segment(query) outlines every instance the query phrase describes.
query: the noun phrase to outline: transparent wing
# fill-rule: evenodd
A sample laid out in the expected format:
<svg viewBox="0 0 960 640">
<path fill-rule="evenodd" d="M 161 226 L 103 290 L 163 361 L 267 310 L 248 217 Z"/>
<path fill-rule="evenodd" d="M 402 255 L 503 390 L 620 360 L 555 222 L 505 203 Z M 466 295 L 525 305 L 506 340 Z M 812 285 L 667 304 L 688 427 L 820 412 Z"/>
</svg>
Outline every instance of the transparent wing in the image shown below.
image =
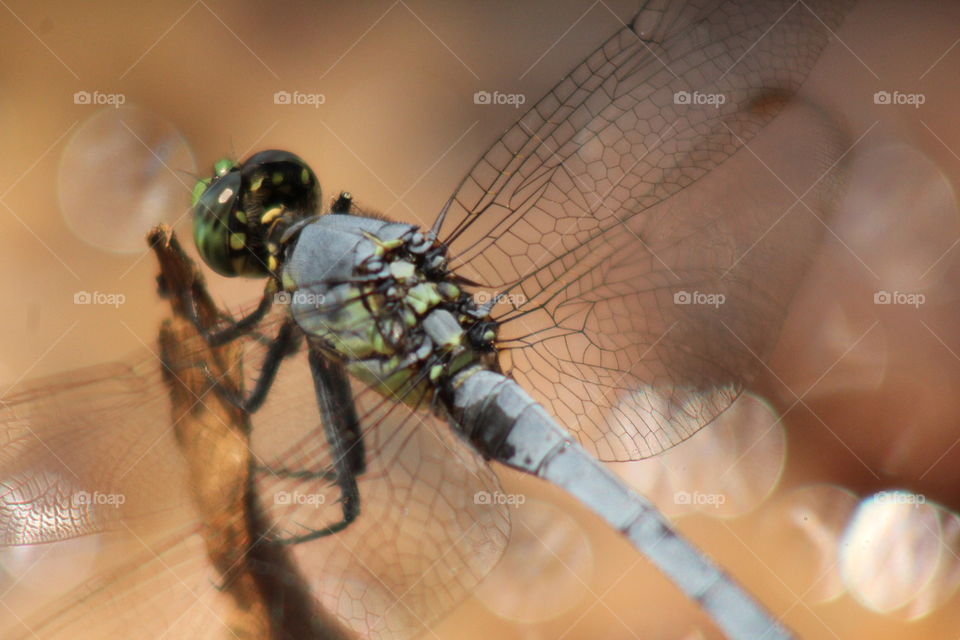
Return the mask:
<svg viewBox="0 0 960 640">
<path fill-rule="evenodd" d="M 173 440 L 170 401 L 161 377 L 159 360 L 150 353 L 138 355 L 131 364 L 119 363 L 98 366 L 27 382 L 3 392 L 0 402 L 0 545 L 17 545 L 53 542 L 127 526 L 141 517 L 177 509 L 188 502 L 183 464 Z"/>
<path fill-rule="evenodd" d="M 8 394 L 0 436 L 5 444 L 0 453 L 0 484 L 5 492 L 0 530 L 5 546 L 50 542 L 86 535 L 120 532 L 124 544 L 102 542 L 108 558 L 77 588 L 4 631 L 4 637 L 37 634 L 43 637 L 153 637 L 167 630 L 190 630 L 185 637 L 228 637 L 236 628 L 236 612 L 218 590 L 225 577 L 212 566 L 202 538 L 205 526 L 190 505 L 199 499 L 194 493 L 224 484 L 190 474 L 172 428 L 170 393 L 158 357 L 140 352 L 126 362 L 67 373 L 26 384 Z M 417 410 L 354 383 L 367 457 L 367 470 L 359 479 L 361 515 L 349 528 L 335 535 L 286 548 L 295 561 L 287 573 L 269 579 L 305 583 L 309 608 L 333 612 L 363 638 L 396 638 L 416 635 L 463 599 L 499 559 L 510 532 L 505 506 L 477 497 L 496 494 L 500 486 L 492 470 L 425 407 Z M 303 347 L 286 360 L 266 405 L 251 417 L 254 492 L 271 534 L 303 534 L 340 518 L 339 492 L 322 472 L 332 464 Z M 242 340 L 244 379 L 253 381 L 266 352 L 266 341 L 286 315 L 280 307 L 258 328 L 259 334 Z M 184 362 L 165 364 L 174 372 L 197 367 L 207 348 L 201 343 L 180 345 Z M 217 474 L 231 465 L 212 447 L 207 460 L 193 461 Z M 76 493 L 125 497 L 120 510 L 109 502 L 76 500 Z M 213 402 L 199 395 L 196 403 Z"/>
<path fill-rule="evenodd" d="M 509 536 L 509 519 L 504 506 L 486 499 L 500 491 L 498 479 L 488 465 L 442 421 L 424 407 L 418 410 L 354 382 L 353 386 L 367 455 L 367 469 L 359 479 L 361 516 L 345 530 L 332 536 L 294 546 L 291 550 L 318 600 L 362 637 L 389 638 L 415 636 L 426 631 L 435 620 L 469 594 L 500 557 Z M 285 363 L 267 403 L 254 417 L 253 452 L 264 469 L 257 474 L 257 490 L 262 504 L 277 533 L 300 535 L 335 522 L 340 517 L 339 490 L 318 473 L 315 479 L 289 476 L 289 471 L 322 471 L 332 468 L 331 452 L 325 442 L 317 408 L 298 399 L 314 395 L 306 358 L 296 356 Z"/>
<path fill-rule="evenodd" d="M 180 637 L 226 637 L 224 603 L 214 587 L 219 577 L 208 561 L 201 536 L 188 467 L 176 441 L 173 405 L 165 376 L 182 375 L 182 371 L 164 369 L 158 354 L 144 349 L 122 362 L 76 370 L 18 384 L 4 392 L 0 418 L 0 563 L 0 577 L 10 614 L 0 619 L 0 634 L 4 637 L 85 638 L 122 637 L 158 637 L 166 631 Z M 214 399 L 200 396 L 193 399 L 198 409 Z M 186 351 L 201 355 L 200 345 L 185 345 Z M 55 578 L 43 576 L 55 566 Z"/>
<path fill-rule="evenodd" d="M 649 2 L 629 26 L 615 35 L 558 84 L 494 144 L 459 187 L 450 202 L 440 235 L 449 245 L 454 270 L 498 293 L 502 365 L 602 460 L 630 460 L 653 455 L 687 438 L 724 411 L 753 377 L 774 344 L 791 297 L 835 195 L 837 178 L 827 174 L 844 152 L 839 128 L 823 113 L 792 98 L 851 2 L 746 2 L 694 0 L 683 2 Z M 790 113 L 790 126 L 767 127 L 785 107 Z"/>
<path fill-rule="evenodd" d="M 5 616 L 0 625 L 4 638 L 80 639 L 173 637 L 206 639 L 244 637 L 231 628 L 230 604 L 216 588 L 219 577 L 209 564 L 202 536 L 191 528 L 185 528 L 147 545 L 135 537 L 120 542 L 98 535 L 99 557 L 111 559 L 106 566 L 98 566 L 88 579 L 51 602 L 23 603 L 11 597 L 18 585 L 5 592 L 5 599 L 13 615 Z M 61 572 L 52 582 L 57 583 L 84 559 L 63 554 L 58 556 Z"/>
</svg>

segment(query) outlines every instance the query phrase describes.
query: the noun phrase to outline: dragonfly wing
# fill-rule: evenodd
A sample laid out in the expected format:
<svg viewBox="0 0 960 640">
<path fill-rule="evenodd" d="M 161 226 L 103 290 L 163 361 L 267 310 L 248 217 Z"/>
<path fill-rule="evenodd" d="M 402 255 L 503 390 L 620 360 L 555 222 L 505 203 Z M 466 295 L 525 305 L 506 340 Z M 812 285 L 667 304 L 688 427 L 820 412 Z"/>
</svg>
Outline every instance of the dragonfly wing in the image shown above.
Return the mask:
<svg viewBox="0 0 960 640">
<path fill-rule="evenodd" d="M 2 637 L 86 638 L 121 637 L 159 637 L 166 632 L 178 637 L 224 637 L 245 614 L 228 611 L 230 600 L 215 586 L 224 579 L 212 566 L 202 535 L 204 528 L 193 505 L 215 478 L 192 479 L 181 445 L 191 423 L 212 417 L 223 403 L 206 393 L 172 393 L 191 380 L 206 380 L 197 365 L 212 353 L 203 340 L 184 338 L 177 342 L 183 361 L 173 362 L 145 349 L 122 362 L 68 372 L 14 386 L 4 394 L 0 425 L 4 445 L 0 450 L 0 484 L 3 488 L 2 531 L 7 548 L 0 554 L 6 601 L 17 613 L 0 623 Z M 205 463 L 210 475 L 222 475 L 223 460 L 211 460 L 215 452 L 205 451 Z M 56 580 L 50 580 L 51 565 L 56 567 Z M 16 578 L 6 583 L 9 571 Z"/>
<path fill-rule="evenodd" d="M 467 596 L 498 560 L 510 535 L 506 507 L 495 500 L 500 484 L 490 467 L 440 419 L 424 409 L 418 410 L 353 382 L 355 399 L 366 451 L 367 469 L 359 478 L 360 517 L 337 534 L 292 546 L 290 550 L 319 603 L 364 638 L 391 638 L 416 636 Z M 257 493 L 277 535 L 302 535 L 330 524 L 341 517 L 338 489 L 321 473 L 332 464 L 316 405 L 297 399 L 314 395 L 306 360 L 298 357 L 284 364 L 275 388 L 265 406 L 253 417 L 254 455 L 264 468 L 257 475 Z M 316 471 L 315 478 L 294 477 L 290 471 Z"/>
<path fill-rule="evenodd" d="M 513 375 L 596 455 L 607 460 L 630 460 L 654 455 L 690 436 L 727 408 L 756 373 L 774 345 L 789 302 L 836 193 L 838 179 L 826 175 L 845 151 L 840 128 L 818 109 L 793 98 L 850 2 L 688 2 L 653 2 L 548 93 L 492 146 L 452 196 L 440 235 L 448 243 L 455 271 L 500 293 L 494 316 L 502 323 L 499 337 L 502 367 Z M 786 107 L 791 119 L 759 153 L 753 147 L 772 137 L 770 124 Z"/>
<path fill-rule="evenodd" d="M 181 637 L 186 638 L 214 638 L 239 637 L 228 622 L 235 619 L 228 608 L 230 602 L 214 587 L 219 577 L 210 566 L 202 538 L 195 530 L 183 529 L 161 541 L 145 545 L 135 537 L 114 541 L 100 540 L 99 554 L 119 560 L 109 568 L 99 567 L 93 576 L 61 596 L 38 606 L 29 602 L 16 607 L 17 617 L 10 616 L 0 626 L 4 638 L 84 639 Z M 84 559 L 65 557 L 61 569 Z M 12 608 L 17 602 L 8 591 L 7 597 Z"/>
<path fill-rule="evenodd" d="M 168 390 L 161 380 L 159 360 L 151 354 L 142 351 L 125 363 L 102 365 L 27 382 L 4 391 L 0 401 L 0 546 L 45 543 L 131 526 L 140 517 L 174 509 L 188 502 L 184 467 L 172 436 Z"/>
<path fill-rule="evenodd" d="M 222 637 L 244 620 L 218 586 L 224 580 L 209 560 L 183 460 L 171 424 L 170 391 L 158 358 L 140 353 L 127 362 L 70 372 L 26 384 L 7 394 L 0 464 L 5 492 L 3 530 L 8 545 L 27 545 L 116 530 L 117 537 L 98 537 L 98 565 L 66 595 L 25 606 L 23 619 L 3 628 L 12 637 L 37 633 L 45 637 L 146 637 L 183 629 L 183 637 Z M 353 383 L 366 452 L 367 469 L 360 477 L 361 516 L 341 533 L 286 548 L 294 561 L 290 575 L 271 577 L 304 582 L 315 607 L 334 613 L 363 638 L 395 638 L 415 636 L 462 600 L 499 559 L 510 533 L 506 507 L 495 499 L 500 485 L 492 470 L 442 419 Z M 303 347 L 284 362 L 267 402 L 251 419 L 255 493 L 270 535 L 299 535 L 340 518 L 339 495 L 327 476 L 297 477 L 280 470 L 306 472 L 330 467 L 330 452 L 323 431 Z M 281 307 L 258 327 L 259 334 L 243 339 L 242 365 L 248 385 L 257 375 L 267 350 L 265 337 L 273 334 L 286 313 Z M 128 497 L 119 513 L 73 507 L 72 494 L 77 488 Z M 167 364 L 174 373 L 197 364 L 205 346 L 181 344 L 187 362 Z"/>
</svg>

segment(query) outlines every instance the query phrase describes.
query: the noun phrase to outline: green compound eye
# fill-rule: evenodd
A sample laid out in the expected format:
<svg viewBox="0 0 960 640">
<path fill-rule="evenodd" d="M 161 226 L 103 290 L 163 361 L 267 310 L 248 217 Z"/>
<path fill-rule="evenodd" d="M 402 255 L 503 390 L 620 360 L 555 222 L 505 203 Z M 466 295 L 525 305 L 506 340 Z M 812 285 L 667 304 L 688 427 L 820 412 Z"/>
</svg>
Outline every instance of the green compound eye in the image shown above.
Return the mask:
<svg viewBox="0 0 960 640">
<path fill-rule="evenodd" d="M 243 232 L 243 226 L 236 216 L 237 206 L 240 200 L 241 176 L 239 171 L 233 171 L 209 181 L 199 181 L 194 191 L 196 202 L 194 206 L 194 239 L 199 252 L 204 261 L 216 272 L 226 276 L 246 275 L 247 267 L 242 245 L 239 251 L 231 246 L 231 237 Z"/>
<path fill-rule="evenodd" d="M 191 206 L 195 208 L 200 198 L 213 181 L 217 179 L 226 176 L 232 169 L 239 169 L 239 164 L 235 161 L 229 158 L 220 158 L 214 165 L 214 174 L 213 178 L 206 178 L 198 180 L 195 185 L 192 192 Z"/>
<path fill-rule="evenodd" d="M 195 207 L 203 194 L 211 183 L 211 179 L 201 179 L 196 182 L 192 192 L 191 202 L 191 206 Z"/>
<path fill-rule="evenodd" d="M 229 158 L 222 158 L 214 164 L 213 178 L 199 180 L 193 189 L 192 202 L 194 214 L 194 239 L 202 259 L 217 273 L 227 276 L 265 277 L 277 266 L 277 256 L 270 253 L 268 246 L 277 251 L 277 244 L 268 242 L 268 234 L 281 234 L 286 225 L 315 214 L 320 196 L 317 178 L 299 156 L 284 151 L 268 150 L 253 155 L 241 164 Z"/>
<path fill-rule="evenodd" d="M 239 164 L 231 158 L 221 158 L 214 163 L 214 172 L 216 177 L 223 177 L 232 170 L 239 167 Z"/>
</svg>

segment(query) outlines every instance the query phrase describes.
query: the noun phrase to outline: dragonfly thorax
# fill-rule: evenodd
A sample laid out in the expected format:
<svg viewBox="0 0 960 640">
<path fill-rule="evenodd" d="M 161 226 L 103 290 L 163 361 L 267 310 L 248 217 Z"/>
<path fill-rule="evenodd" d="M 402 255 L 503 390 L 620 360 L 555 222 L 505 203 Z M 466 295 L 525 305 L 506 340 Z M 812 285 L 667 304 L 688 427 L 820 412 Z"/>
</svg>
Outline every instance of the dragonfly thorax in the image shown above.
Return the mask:
<svg viewBox="0 0 960 640">
<path fill-rule="evenodd" d="M 446 251 L 442 244 L 412 225 L 354 215 L 330 213 L 319 217 L 304 225 L 286 255 L 282 279 L 284 301 L 289 303 L 292 316 L 314 346 L 345 362 L 348 369 L 360 379 L 411 404 L 419 402 L 456 373 L 473 366 L 490 366 L 493 356 L 493 324 L 481 308 L 446 269 Z"/>
</svg>

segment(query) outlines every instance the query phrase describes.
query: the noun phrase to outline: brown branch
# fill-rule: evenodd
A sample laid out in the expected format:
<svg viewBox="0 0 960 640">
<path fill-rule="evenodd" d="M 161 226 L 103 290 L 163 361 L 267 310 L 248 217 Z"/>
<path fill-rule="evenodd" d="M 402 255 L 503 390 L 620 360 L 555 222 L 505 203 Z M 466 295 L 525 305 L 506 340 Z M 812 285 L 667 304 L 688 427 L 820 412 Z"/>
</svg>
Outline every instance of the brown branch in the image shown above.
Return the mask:
<svg viewBox="0 0 960 640">
<path fill-rule="evenodd" d="M 181 247 L 171 229 L 160 225 L 147 236 L 160 264 L 159 289 L 170 301 L 173 314 L 161 327 L 159 339 L 172 405 L 177 442 L 188 464 L 194 503 L 198 511 L 208 556 L 221 578 L 220 588 L 232 603 L 228 624 L 237 638 L 281 640 L 310 638 L 340 640 L 350 637 L 330 613 L 320 609 L 284 546 L 269 542 L 270 523 L 259 504 L 253 482 L 249 417 L 212 388 L 211 377 L 227 389 L 243 390 L 242 349 L 237 343 L 211 348 L 186 316 L 184 305 L 192 302 L 204 330 L 214 328 L 221 315 L 206 290 L 203 277 Z"/>
</svg>

